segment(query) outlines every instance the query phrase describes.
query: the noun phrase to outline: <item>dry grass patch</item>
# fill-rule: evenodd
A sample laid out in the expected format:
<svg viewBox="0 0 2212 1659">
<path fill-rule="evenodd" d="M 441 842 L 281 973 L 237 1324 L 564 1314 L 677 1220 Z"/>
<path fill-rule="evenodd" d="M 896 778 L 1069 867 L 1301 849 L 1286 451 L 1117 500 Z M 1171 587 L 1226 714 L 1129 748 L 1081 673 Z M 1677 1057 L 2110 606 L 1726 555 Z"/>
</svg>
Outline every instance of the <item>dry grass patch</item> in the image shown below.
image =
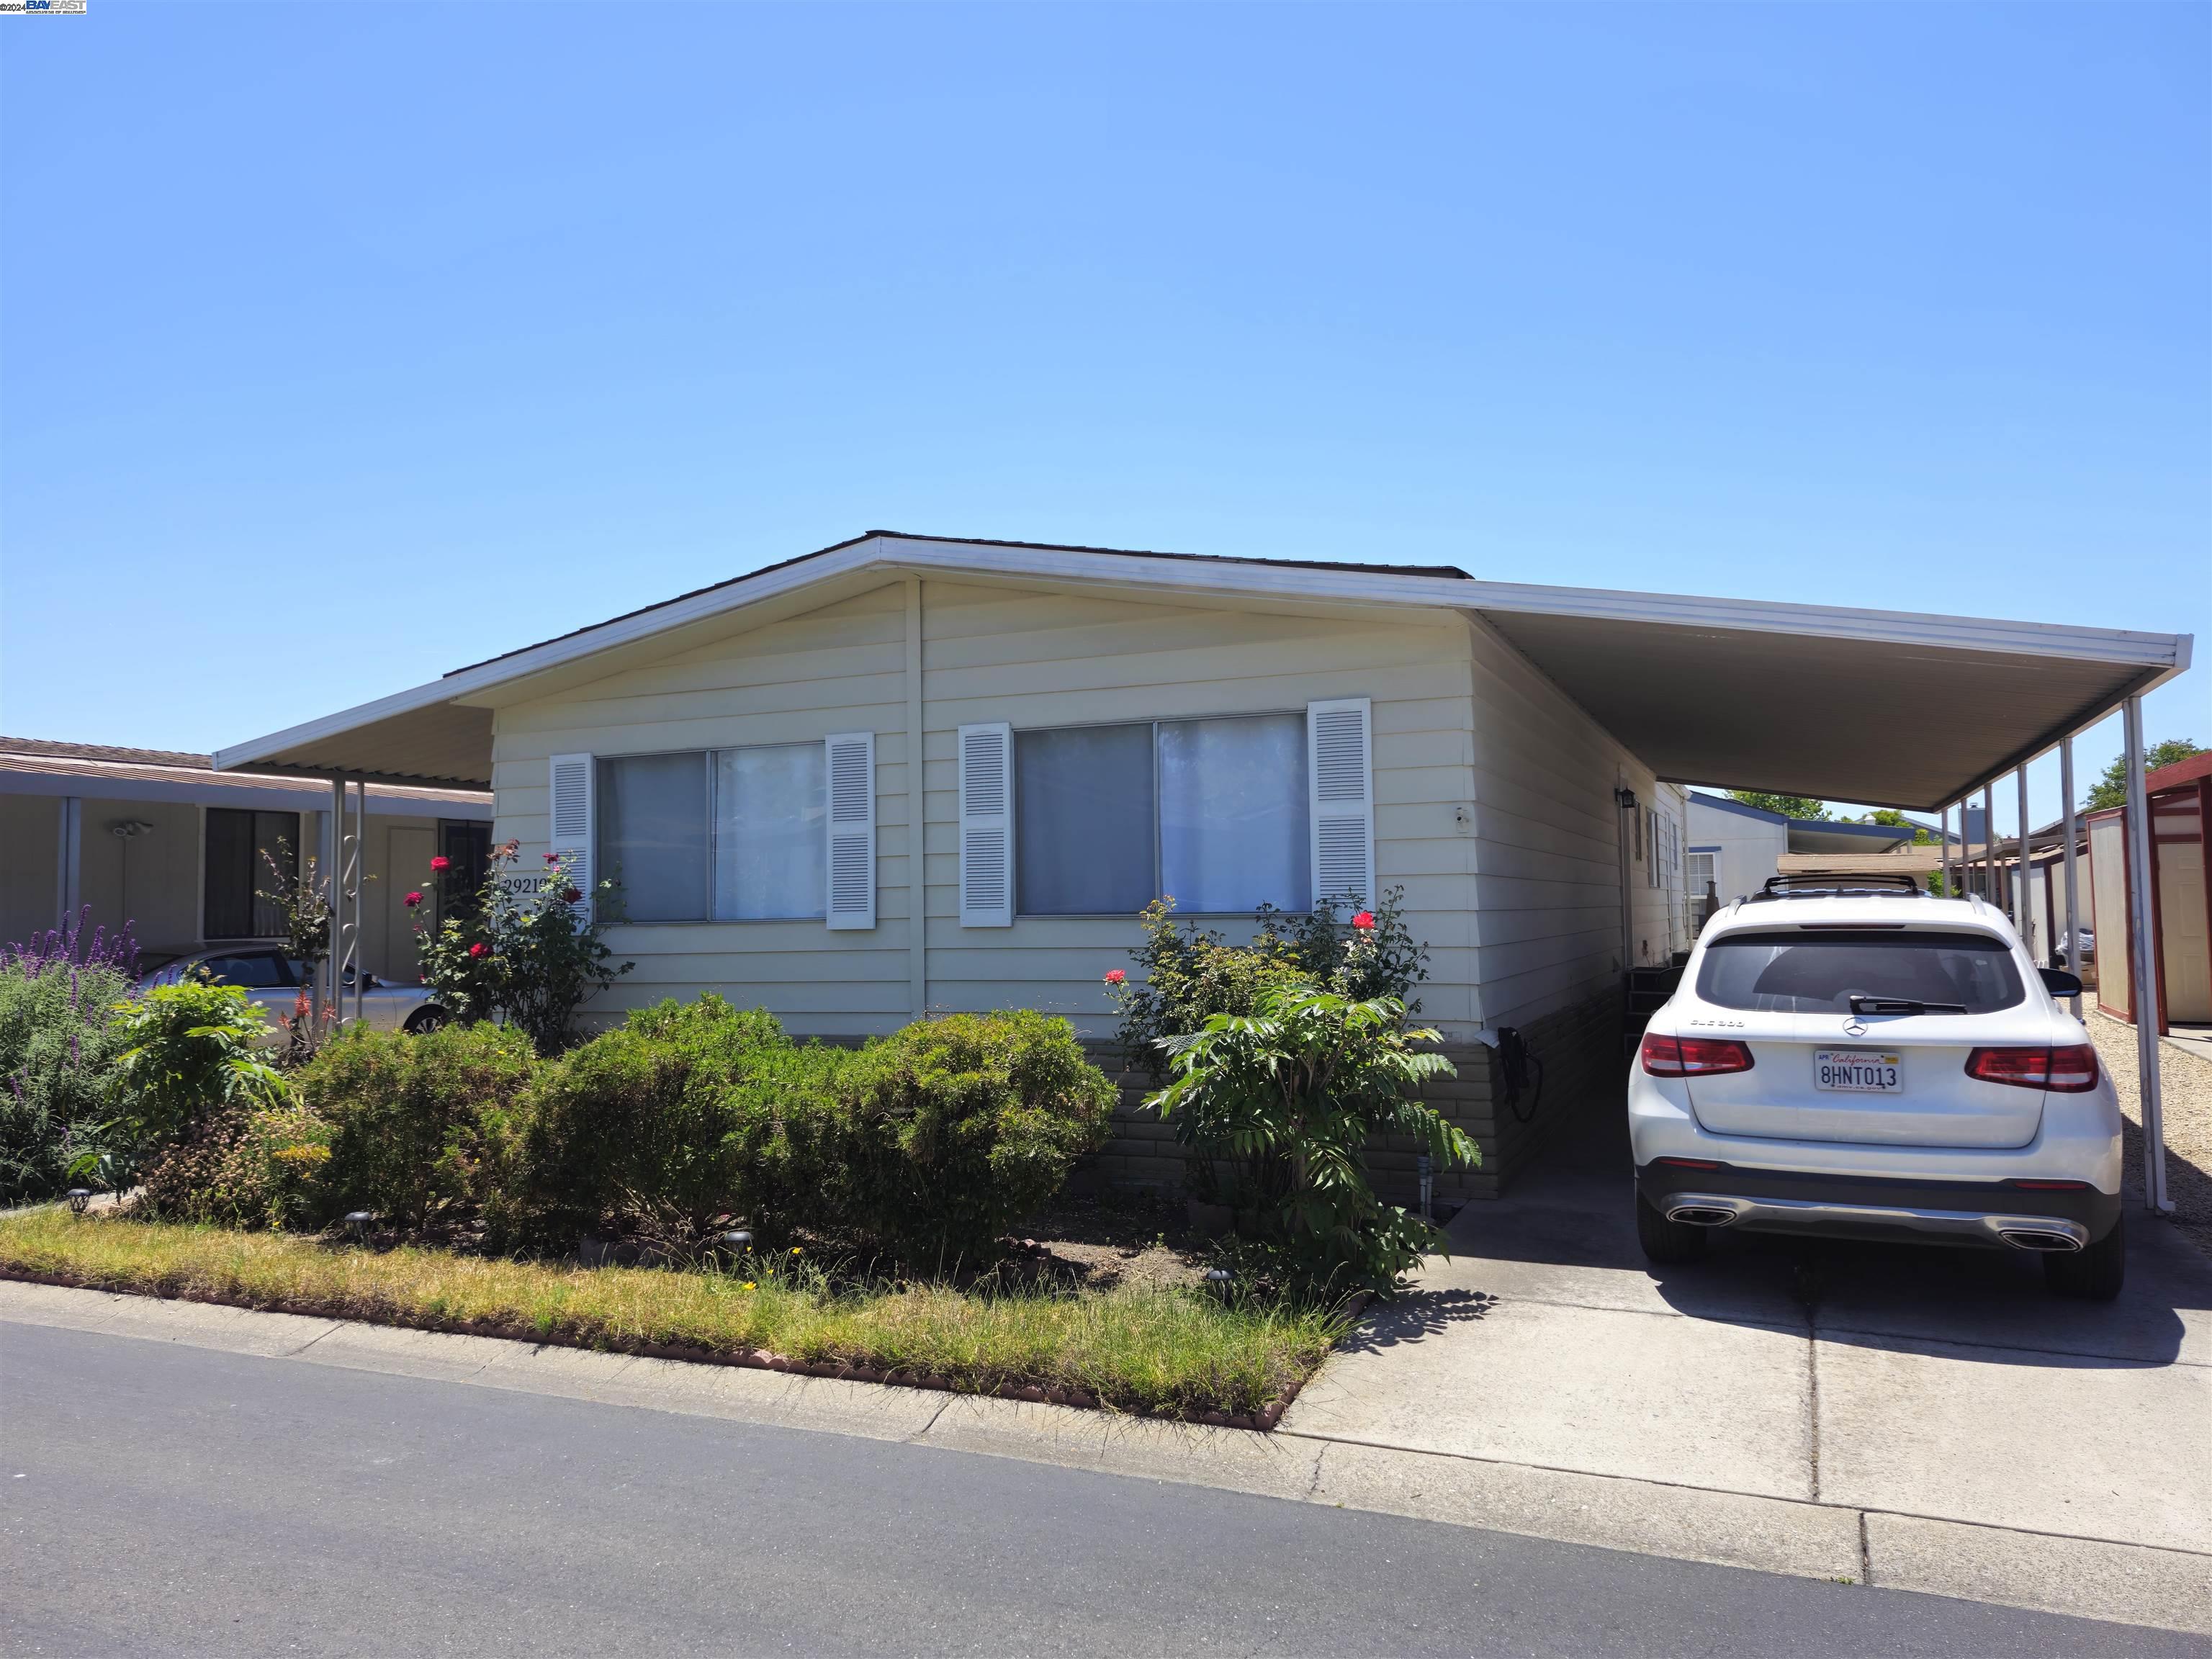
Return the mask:
<svg viewBox="0 0 2212 1659">
<path fill-rule="evenodd" d="M 162 1296 L 196 1296 L 397 1325 L 495 1325 L 593 1346 L 680 1346 L 720 1354 L 777 1354 L 804 1361 L 947 1377 L 959 1389 L 985 1393 L 1025 1387 L 1085 1391 L 1110 1407 L 1128 1411 L 1256 1413 L 1304 1380 L 1343 1333 L 1344 1322 L 1317 1310 L 1283 1305 L 1226 1305 L 1189 1288 L 1140 1285 L 1070 1293 L 1038 1290 L 965 1290 L 929 1284 L 838 1285 L 799 1255 L 732 1273 L 558 1264 L 472 1257 L 433 1249 L 363 1249 L 296 1236 L 69 1214 L 50 1207 L 0 1216 L 0 1269 L 60 1277 L 84 1285 Z"/>
</svg>

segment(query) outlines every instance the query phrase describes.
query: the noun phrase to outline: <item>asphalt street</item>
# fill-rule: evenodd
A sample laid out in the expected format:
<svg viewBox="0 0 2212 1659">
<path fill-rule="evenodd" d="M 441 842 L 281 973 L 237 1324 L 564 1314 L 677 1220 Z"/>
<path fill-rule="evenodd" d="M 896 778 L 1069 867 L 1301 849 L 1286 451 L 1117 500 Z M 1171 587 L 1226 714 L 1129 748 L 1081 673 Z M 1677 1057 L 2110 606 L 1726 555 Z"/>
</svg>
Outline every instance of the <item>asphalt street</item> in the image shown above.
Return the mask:
<svg viewBox="0 0 2212 1659">
<path fill-rule="evenodd" d="M 1395 1654 L 1999 1655 L 2208 1654 L 2199 1638 L 1856 1586 L 1828 1583 L 981 1455 L 304 1364 L 40 1326 L 0 1325 L 0 1650 L 10 1655 L 216 1654 Z"/>
</svg>

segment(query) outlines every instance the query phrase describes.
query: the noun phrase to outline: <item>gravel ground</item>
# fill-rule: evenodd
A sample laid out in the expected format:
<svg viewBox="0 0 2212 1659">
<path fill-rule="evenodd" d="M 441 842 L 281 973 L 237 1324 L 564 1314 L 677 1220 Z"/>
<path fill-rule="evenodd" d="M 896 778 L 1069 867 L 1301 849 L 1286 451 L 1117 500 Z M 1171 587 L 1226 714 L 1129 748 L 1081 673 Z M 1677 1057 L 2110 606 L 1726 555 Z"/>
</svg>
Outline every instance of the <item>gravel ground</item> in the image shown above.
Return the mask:
<svg viewBox="0 0 2212 1659">
<path fill-rule="evenodd" d="M 2161 1043 L 2160 1050 L 2164 1127 L 2167 1151 L 2167 1185 L 2178 1226 L 2209 1255 L 2212 1255 L 2212 1064 Z M 2142 1201 L 2142 1162 L 2136 1028 L 2092 1009 L 2086 1013 L 2086 1024 L 2103 1063 L 2114 1079 L 2125 1119 L 2125 1189 L 2131 1205 Z"/>
</svg>

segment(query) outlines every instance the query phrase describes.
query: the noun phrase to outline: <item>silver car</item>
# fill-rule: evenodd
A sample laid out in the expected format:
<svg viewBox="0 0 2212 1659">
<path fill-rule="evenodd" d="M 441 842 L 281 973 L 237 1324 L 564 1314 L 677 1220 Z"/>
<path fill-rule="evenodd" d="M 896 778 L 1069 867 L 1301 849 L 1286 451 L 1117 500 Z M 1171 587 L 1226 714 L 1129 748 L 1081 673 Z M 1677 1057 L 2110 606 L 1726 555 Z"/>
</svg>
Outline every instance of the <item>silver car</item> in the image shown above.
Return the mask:
<svg viewBox="0 0 2212 1659">
<path fill-rule="evenodd" d="M 215 945 L 196 952 L 156 958 L 143 968 L 137 982 L 141 989 L 178 983 L 188 974 L 204 970 L 217 983 L 238 987 L 274 1019 L 292 1015 L 301 989 L 302 964 L 276 945 L 252 942 Z M 447 1015 L 425 987 L 392 984 L 366 975 L 360 1000 L 362 1018 L 373 1028 L 420 1032 L 442 1025 Z M 354 1015 L 355 994 L 349 974 L 344 989 L 343 1012 L 349 1020 Z"/>
</svg>

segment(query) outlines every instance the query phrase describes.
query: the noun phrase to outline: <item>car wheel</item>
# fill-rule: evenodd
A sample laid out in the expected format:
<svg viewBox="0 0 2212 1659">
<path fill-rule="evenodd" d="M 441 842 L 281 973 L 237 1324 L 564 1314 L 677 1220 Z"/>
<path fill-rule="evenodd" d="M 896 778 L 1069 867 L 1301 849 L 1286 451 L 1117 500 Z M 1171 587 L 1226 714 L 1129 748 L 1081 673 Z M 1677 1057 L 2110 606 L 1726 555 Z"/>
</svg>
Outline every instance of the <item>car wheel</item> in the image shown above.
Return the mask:
<svg viewBox="0 0 2212 1659">
<path fill-rule="evenodd" d="M 2053 1294 L 2094 1301 L 2112 1301 L 2124 1287 L 2125 1266 L 2124 1222 L 2117 1218 L 2108 1234 L 2079 1252 L 2048 1255 L 2043 1259 L 2047 1287 Z"/>
<path fill-rule="evenodd" d="M 1636 1199 L 1638 1243 L 1647 1258 L 1655 1263 L 1676 1265 L 1701 1258 L 1707 1245 L 1707 1229 L 1671 1220 L 1661 1213 L 1638 1190 Z"/>
<path fill-rule="evenodd" d="M 443 1008 L 434 1004 L 427 1004 L 416 1010 L 407 1018 L 402 1028 L 406 1034 L 419 1035 L 436 1030 L 447 1023 L 447 1013 Z"/>
</svg>

